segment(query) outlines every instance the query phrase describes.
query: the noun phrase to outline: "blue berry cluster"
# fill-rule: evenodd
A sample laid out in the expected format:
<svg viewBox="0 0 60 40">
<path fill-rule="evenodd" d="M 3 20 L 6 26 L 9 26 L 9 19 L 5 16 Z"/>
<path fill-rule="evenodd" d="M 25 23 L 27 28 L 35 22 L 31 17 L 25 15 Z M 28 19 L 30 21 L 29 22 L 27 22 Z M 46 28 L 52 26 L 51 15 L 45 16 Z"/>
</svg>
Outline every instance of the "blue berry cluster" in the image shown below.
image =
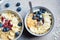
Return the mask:
<svg viewBox="0 0 60 40">
<path fill-rule="evenodd" d="M 3 25 L 2 22 L 1 24 L 0 22 L 0 29 Z"/>
<path fill-rule="evenodd" d="M 7 28 L 3 28 L 2 32 L 3 30 L 3 32 L 7 32 L 11 29 Z"/>
<path fill-rule="evenodd" d="M 20 6 L 20 2 L 17 2 L 16 5 L 17 8 L 16 11 L 19 12 L 21 11 L 21 7 L 18 6 Z M 5 6 L 5 8 L 9 8 L 10 7 L 10 3 L 6 3 Z"/>
<path fill-rule="evenodd" d="M 43 19 L 42 14 L 43 12 L 44 14 L 46 10 L 42 8 L 39 9 L 41 10 L 33 13 L 34 14 L 32 18 L 34 20 L 35 20 L 39 21 Z"/>
</svg>

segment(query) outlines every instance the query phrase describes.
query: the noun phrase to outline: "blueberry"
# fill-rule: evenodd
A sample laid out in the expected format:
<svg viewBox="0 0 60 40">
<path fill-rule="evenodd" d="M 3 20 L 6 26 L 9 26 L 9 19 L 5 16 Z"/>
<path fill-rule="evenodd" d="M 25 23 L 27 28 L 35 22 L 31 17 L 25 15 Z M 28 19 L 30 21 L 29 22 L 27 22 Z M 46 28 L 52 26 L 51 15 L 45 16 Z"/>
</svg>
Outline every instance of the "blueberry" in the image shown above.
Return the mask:
<svg viewBox="0 0 60 40">
<path fill-rule="evenodd" d="M 16 6 L 20 6 L 20 2 L 17 2 Z"/>
<path fill-rule="evenodd" d="M 19 12 L 21 11 L 21 8 L 19 6 L 16 11 Z"/>
<path fill-rule="evenodd" d="M 18 32 L 16 32 L 15 35 L 15 37 L 18 37 L 20 33 Z"/>
<path fill-rule="evenodd" d="M 40 16 L 37 12 L 36 17 L 40 17 Z"/>
<path fill-rule="evenodd" d="M 37 21 L 43 20 L 42 19 L 42 18 L 38 18 Z"/>
<path fill-rule="evenodd" d="M 0 25 L 1 28 L 3 26 L 1 22 Z"/>
<path fill-rule="evenodd" d="M 40 9 L 40 13 L 45 13 L 46 10 L 42 8 Z"/>
<path fill-rule="evenodd" d="M 41 16 L 40 14 L 40 18 L 43 18 L 42 14 Z"/>
<path fill-rule="evenodd" d="M 36 12 L 32 13 L 35 14 L 36 14 Z"/>
<path fill-rule="evenodd" d="M 7 32 L 11 29 L 7 28 L 3 28 L 2 32 L 3 30 L 3 32 Z"/>
<path fill-rule="evenodd" d="M 41 15 L 42 14 L 39 10 L 37 13 L 37 14 Z"/>
<path fill-rule="evenodd" d="M 11 5 L 8 3 L 6 3 L 5 6 L 7 8 Z"/>
<path fill-rule="evenodd" d="M 33 16 L 32 19 L 35 20 L 36 18 L 36 16 Z"/>
<path fill-rule="evenodd" d="M 22 22 L 20 22 L 19 21 L 18 26 L 22 26 Z"/>
</svg>

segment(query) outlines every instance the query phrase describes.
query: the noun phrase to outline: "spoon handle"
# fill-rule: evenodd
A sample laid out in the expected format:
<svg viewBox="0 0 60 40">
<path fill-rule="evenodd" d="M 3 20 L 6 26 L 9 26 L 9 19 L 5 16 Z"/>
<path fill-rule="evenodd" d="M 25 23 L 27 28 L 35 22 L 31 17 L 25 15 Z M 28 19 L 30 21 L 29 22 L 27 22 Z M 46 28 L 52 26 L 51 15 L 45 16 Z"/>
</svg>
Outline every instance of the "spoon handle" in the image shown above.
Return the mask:
<svg viewBox="0 0 60 40">
<path fill-rule="evenodd" d="M 30 11 L 30 13 L 33 13 L 32 5 L 31 1 L 29 1 Z"/>
</svg>

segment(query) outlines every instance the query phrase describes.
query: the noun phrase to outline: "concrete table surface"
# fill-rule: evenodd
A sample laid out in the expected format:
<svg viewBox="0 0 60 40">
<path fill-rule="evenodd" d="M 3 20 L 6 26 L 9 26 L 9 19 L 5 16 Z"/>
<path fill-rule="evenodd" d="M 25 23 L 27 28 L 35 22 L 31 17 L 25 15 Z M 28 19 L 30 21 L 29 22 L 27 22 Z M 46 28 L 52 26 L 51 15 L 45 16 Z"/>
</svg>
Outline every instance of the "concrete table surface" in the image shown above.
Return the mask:
<svg viewBox="0 0 60 40">
<path fill-rule="evenodd" d="M 44 36 L 40 37 L 35 37 L 28 33 L 24 27 L 24 31 L 22 35 L 18 40 L 54 40 L 54 35 L 53 34 L 56 30 L 56 26 L 57 28 L 60 24 L 60 0 L 4 0 L 4 1 L 0 6 L 1 11 L 2 10 L 6 9 L 10 9 L 16 11 L 17 7 L 15 6 L 17 2 L 20 2 L 22 4 L 20 6 L 22 10 L 20 10 L 22 11 L 18 13 L 23 17 L 23 20 L 25 16 L 28 11 L 29 7 L 29 6 L 28 2 L 31 1 L 33 6 L 33 7 L 38 6 L 42 6 L 47 8 L 53 13 L 55 22 L 54 25 L 54 27 L 50 33 Z M 5 3 L 10 3 L 11 4 L 9 8 L 6 8 L 4 7 Z M 60 40 L 59 38 L 58 40 Z"/>
</svg>

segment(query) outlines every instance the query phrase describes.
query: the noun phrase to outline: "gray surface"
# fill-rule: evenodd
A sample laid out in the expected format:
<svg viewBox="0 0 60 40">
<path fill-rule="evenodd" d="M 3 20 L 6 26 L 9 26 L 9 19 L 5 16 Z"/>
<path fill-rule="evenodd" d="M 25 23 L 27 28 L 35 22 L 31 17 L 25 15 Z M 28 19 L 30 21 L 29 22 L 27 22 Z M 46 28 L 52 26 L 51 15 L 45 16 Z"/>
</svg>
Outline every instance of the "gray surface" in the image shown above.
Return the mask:
<svg viewBox="0 0 60 40">
<path fill-rule="evenodd" d="M 22 3 L 21 4 L 20 8 L 21 7 L 22 8 L 21 12 L 19 12 L 22 16 L 24 18 L 26 14 L 26 12 L 27 12 L 29 8 L 28 1 L 31 1 L 33 5 L 33 7 L 38 6 L 42 6 L 48 8 L 50 11 L 51 9 L 52 14 L 53 13 L 55 20 L 55 22 L 53 30 L 48 34 L 44 36 L 40 37 L 35 37 L 31 35 L 25 30 L 24 29 L 23 35 L 17 40 L 54 40 L 53 34 L 55 31 L 57 26 L 59 26 L 60 22 L 60 17 L 59 19 L 60 15 L 60 0 L 5 0 L 3 4 L 1 5 L 0 6 L 1 11 L 2 10 L 7 9 L 16 10 L 17 7 L 14 5 L 18 2 Z M 9 2 L 10 3 L 10 7 L 9 8 L 5 8 L 4 5 L 6 3 Z M 60 40 L 59 38 L 58 40 Z"/>
</svg>

